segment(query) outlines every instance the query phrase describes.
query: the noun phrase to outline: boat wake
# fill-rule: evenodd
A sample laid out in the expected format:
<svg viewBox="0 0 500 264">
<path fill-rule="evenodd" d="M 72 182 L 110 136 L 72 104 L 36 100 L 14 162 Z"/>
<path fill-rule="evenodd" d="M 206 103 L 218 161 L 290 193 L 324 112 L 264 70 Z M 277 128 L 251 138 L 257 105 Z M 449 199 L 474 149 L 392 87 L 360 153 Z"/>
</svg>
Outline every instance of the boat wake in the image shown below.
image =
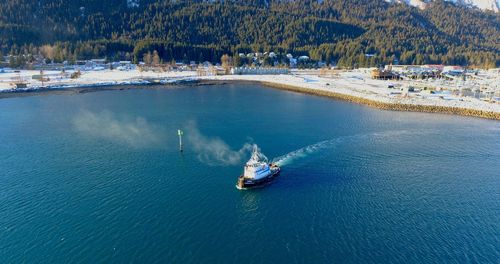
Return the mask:
<svg viewBox="0 0 500 264">
<path fill-rule="evenodd" d="M 298 149 L 281 156 L 277 157 L 273 159 L 273 163 L 279 166 L 284 166 L 290 164 L 297 159 L 304 158 L 323 149 L 326 149 L 332 147 L 337 144 L 343 141 L 345 138 L 334 138 L 336 139 L 326 140 Z"/>
<path fill-rule="evenodd" d="M 322 150 L 334 147 L 339 144 L 346 141 L 361 140 L 372 137 L 379 138 L 389 137 L 393 137 L 412 133 L 408 130 L 396 130 L 392 131 L 377 132 L 366 134 L 360 134 L 348 136 L 344 136 L 332 139 L 326 140 L 313 144 L 304 147 L 293 151 L 281 156 L 274 158 L 272 162 L 279 166 L 283 166 L 288 165 L 299 159 L 306 157 Z M 422 129 L 420 132 L 424 132 Z"/>
</svg>

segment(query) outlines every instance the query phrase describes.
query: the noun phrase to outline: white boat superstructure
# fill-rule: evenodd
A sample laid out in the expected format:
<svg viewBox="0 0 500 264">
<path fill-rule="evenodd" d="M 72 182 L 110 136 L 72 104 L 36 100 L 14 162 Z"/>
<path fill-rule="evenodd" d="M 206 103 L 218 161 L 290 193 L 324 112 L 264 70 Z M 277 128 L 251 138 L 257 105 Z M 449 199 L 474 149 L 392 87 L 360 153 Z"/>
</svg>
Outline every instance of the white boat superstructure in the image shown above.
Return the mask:
<svg viewBox="0 0 500 264">
<path fill-rule="evenodd" d="M 244 168 L 244 172 L 243 176 L 248 179 L 252 179 L 257 180 L 264 178 L 270 174 L 271 173 L 267 158 L 259 152 L 258 151 L 256 146 L 254 146 L 254 149 L 252 155 L 250 159 L 246 164 Z"/>
<path fill-rule="evenodd" d="M 237 185 L 236 185 L 238 189 L 245 189 L 264 185 L 268 183 L 275 177 L 279 174 L 280 170 L 278 166 L 274 164 L 269 164 L 266 156 L 259 152 L 257 147 L 258 146 L 254 145 L 252 155 L 248 162 L 245 165 L 244 169 L 244 173 L 238 179 Z"/>
</svg>

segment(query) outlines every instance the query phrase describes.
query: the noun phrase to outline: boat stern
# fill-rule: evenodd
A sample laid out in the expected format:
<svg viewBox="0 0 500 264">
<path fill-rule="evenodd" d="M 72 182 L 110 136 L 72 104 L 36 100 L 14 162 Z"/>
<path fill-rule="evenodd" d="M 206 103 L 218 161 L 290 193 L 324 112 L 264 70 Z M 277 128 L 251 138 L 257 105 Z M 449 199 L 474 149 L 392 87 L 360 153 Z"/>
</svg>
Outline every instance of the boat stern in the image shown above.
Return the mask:
<svg viewBox="0 0 500 264">
<path fill-rule="evenodd" d="M 238 178 L 236 186 L 239 190 L 240 188 L 240 190 L 245 188 L 244 177 L 243 175 L 240 175 Z"/>
</svg>

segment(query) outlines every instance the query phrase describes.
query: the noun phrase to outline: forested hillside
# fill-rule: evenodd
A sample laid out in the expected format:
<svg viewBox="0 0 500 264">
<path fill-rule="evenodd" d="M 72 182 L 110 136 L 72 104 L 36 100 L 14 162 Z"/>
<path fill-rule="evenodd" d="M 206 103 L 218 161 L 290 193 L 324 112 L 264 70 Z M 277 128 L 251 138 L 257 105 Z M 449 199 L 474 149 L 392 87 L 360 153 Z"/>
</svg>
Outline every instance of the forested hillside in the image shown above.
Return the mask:
<svg viewBox="0 0 500 264">
<path fill-rule="evenodd" d="M 53 61 L 73 60 L 103 57 L 118 59 L 140 60 L 145 52 L 156 50 L 164 61 L 176 60 L 217 61 L 225 53 L 232 55 L 240 52 L 273 51 L 281 54 L 290 52 L 296 55 L 308 55 L 313 59 L 346 66 L 371 66 L 390 63 L 397 61 L 402 64 L 440 63 L 487 67 L 500 66 L 500 14 L 475 10 L 440 1 L 431 4 L 424 10 L 401 4 L 391 4 L 382 0 L 286 1 L 192 1 L 138 0 L 138 7 L 125 0 L 5 0 L 0 3 L 0 45 L 2 54 L 42 54 Z"/>
</svg>

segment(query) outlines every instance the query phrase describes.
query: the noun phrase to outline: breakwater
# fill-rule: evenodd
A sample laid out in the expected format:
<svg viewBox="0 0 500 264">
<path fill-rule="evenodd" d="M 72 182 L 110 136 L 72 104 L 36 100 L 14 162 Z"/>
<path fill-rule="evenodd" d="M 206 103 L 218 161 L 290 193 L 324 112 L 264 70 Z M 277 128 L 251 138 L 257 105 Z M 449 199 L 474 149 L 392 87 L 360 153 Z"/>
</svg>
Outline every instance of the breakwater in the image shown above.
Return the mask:
<svg viewBox="0 0 500 264">
<path fill-rule="evenodd" d="M 332 98 L 351 102 L 365 105 L 376 108 L 388 110 L 399 111 L 424 112 L 431 113 L 440 113 L 485 118 L 485 119 L 500 120 L 500 113 L 490 111 L 486 111 L 456 107 L 425 105 L 394 103 L 387 103 L 350 95 L 317 89 L 311 89 L 292 85 L 261 81 L 260 83 L 266 86 L 273 88 L 307 94 Z"/>
</svg>

